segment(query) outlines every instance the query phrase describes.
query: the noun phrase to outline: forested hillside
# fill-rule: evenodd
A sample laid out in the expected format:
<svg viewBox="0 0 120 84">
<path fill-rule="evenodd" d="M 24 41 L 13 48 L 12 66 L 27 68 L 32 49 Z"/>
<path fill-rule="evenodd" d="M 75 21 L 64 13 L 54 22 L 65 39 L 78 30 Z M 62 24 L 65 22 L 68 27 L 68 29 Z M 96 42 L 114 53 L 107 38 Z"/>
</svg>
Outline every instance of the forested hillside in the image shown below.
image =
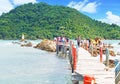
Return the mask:
<svg viewBox="0 0 120 84">
<path fill-rule="evenodd" d="M 75 38 L 79 35 L 81 35 L 82 38 L 93 38 L 98 37 L 110 39 L 120 39 L 120 27 L 114 24 L 111 25 L 94 20 L 76 10 L 68 7 L 60 6 L 52 6 L 45 3 L 38 3 L 34 4 L 30 3 L 28 4 L 27 4 L 17 7 L 9 12 L 10 13 L 2 14 L 2 16 L 0 18 L 0 39 L 20 39 L 22 34 L 25 34 L 25 37 L 28 39 L 35 39 L 48 38 L 52 38 L 55 36 L 62 36 L 60 35 L 66 36 L 70 38 Z"/>
</svg>

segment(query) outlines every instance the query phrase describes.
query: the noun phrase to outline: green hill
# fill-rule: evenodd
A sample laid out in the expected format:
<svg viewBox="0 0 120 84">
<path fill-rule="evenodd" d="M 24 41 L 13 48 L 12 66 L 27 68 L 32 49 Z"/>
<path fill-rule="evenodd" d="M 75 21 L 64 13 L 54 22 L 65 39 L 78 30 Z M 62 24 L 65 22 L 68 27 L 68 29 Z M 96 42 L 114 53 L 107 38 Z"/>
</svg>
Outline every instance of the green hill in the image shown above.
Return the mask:
<svg viewBox="0 0 120 84">
<path fill-rule="evenodd" d="M 111 25 L 94 20 L 76 10 L 68 7 L 60 6 L 52 6 L 45 3 L 40 3 L 34 4 L 30 3 L 28 4 L 27 4 L 17 7 L 9 12 L 10 13 L 3 14 L 0 18 L 0 39 L 20 39 L 22 34 L 24 33 L 26 38 L 29 39 L 33 39 L 48 38 L 52 38 L 55 36 L 62 36 L 60 35 L 66 36 L 70 38 L 75 38 L 79 35 L 81 35 L 82 38 L 93 38 L 98 37 L 110 39 L 119 39 L 120 37 L 120 27 L 114 24 Z"/>
</svg>

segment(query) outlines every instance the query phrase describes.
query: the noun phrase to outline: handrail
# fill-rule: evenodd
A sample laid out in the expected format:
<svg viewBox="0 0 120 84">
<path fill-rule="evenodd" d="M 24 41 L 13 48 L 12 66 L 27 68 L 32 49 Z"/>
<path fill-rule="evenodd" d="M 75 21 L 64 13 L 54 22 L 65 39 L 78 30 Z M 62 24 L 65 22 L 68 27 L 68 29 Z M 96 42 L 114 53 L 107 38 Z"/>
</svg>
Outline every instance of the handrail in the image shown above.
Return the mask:
<svg viewBox="0 0 120 84">
<path fill-rule="evenodd" d="M 118 81 L 120 81 L 119 77 L 120 75 L 120 69 L 116 70 L 118 66 L 119 69 L 120 65 L 120 62 L 118 62 L 115 68 L 116 72 L 115 73 L 115 84 L 118 84 Z"/>
<path fill-rule="evenodd" d="M 120 70 L 119 73 L 116 75 L 115 80 L 120 74 Z"/>
<path fill-rule="evenodd" d="M 119 66 L 120 62 L 118 62 L 114 69 L 111 71 L 115 71 L 115 69 Z"/>
<path fill-rule="evenodd" d="M 114 70 L 119 66 L 120 62 L 118 62 L 114 69 Z"/>
</svg>

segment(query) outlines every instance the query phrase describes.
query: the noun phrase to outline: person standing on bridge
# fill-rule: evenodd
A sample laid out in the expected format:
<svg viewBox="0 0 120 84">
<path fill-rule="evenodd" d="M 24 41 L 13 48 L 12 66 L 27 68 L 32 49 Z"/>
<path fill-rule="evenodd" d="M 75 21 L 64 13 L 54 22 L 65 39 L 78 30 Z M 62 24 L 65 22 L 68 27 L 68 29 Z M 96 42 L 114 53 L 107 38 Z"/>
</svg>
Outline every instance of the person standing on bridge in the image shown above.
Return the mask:
<svg viewBox="0 0 120 84">
<path fill-rule="evenodd" d="M 78 47 L 80 47 L 81 39 L 80 34 L 77 39 L 77 43 Z"/>
</svg>

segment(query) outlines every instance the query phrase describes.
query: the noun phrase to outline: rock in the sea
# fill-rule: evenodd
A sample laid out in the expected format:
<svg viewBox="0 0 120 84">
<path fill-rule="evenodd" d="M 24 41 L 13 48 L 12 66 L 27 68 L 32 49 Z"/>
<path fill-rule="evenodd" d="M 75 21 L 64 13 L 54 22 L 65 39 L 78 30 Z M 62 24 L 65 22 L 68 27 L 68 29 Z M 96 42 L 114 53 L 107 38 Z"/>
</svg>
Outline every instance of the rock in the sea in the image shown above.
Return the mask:
<svg viewBox="0 0 120 84">
<path fill-rule="evenodd" d="M 25 42 L 26 40 L 25 39 L 21 39 L 20 42 Z"/>
<path fill-rule="evenodd" d="M 109 68 L 111 68 L 115 67 L 115 61 L 111 59 L 109 59 Z M 106 61 L 104 61 L 105 66 L 106 65 Z"/>
<path fill-rule="evenodd" d="M 113 60 L 109 60 L 109 67 L 111 68 L 115 67 L 115 61 Z"/>
<path fill-rule="evenodd" d="M 109 54 L 112 56 L 116 56 L 115 52 L 113 50 L 109 50 Z"/>
<path fill-rule="evenodd" d="M 33 44 L 30 42 L 29 42 L 25 44 L 21 44 L 21 46 L 32 47 Z"/>
<path fill-rule="evenodd" d="M 99 55 L 99 52 L 96 50 L 93 51 L 93 56 L 95 57 Z"/>
<path fill-rule="evenodd" d="M 34 48 L 38 48 L 44 50 L 54 52 L 56 51 L 56 43 L 55 42 L 51 40 L 46 39 L 44 40 L 40 43 L 35 46 Z"/>
<path fill-rule="evenodd" d="M 108 48 L 115 48 L 110 44 L 109 43 Z"/>
</svg>

